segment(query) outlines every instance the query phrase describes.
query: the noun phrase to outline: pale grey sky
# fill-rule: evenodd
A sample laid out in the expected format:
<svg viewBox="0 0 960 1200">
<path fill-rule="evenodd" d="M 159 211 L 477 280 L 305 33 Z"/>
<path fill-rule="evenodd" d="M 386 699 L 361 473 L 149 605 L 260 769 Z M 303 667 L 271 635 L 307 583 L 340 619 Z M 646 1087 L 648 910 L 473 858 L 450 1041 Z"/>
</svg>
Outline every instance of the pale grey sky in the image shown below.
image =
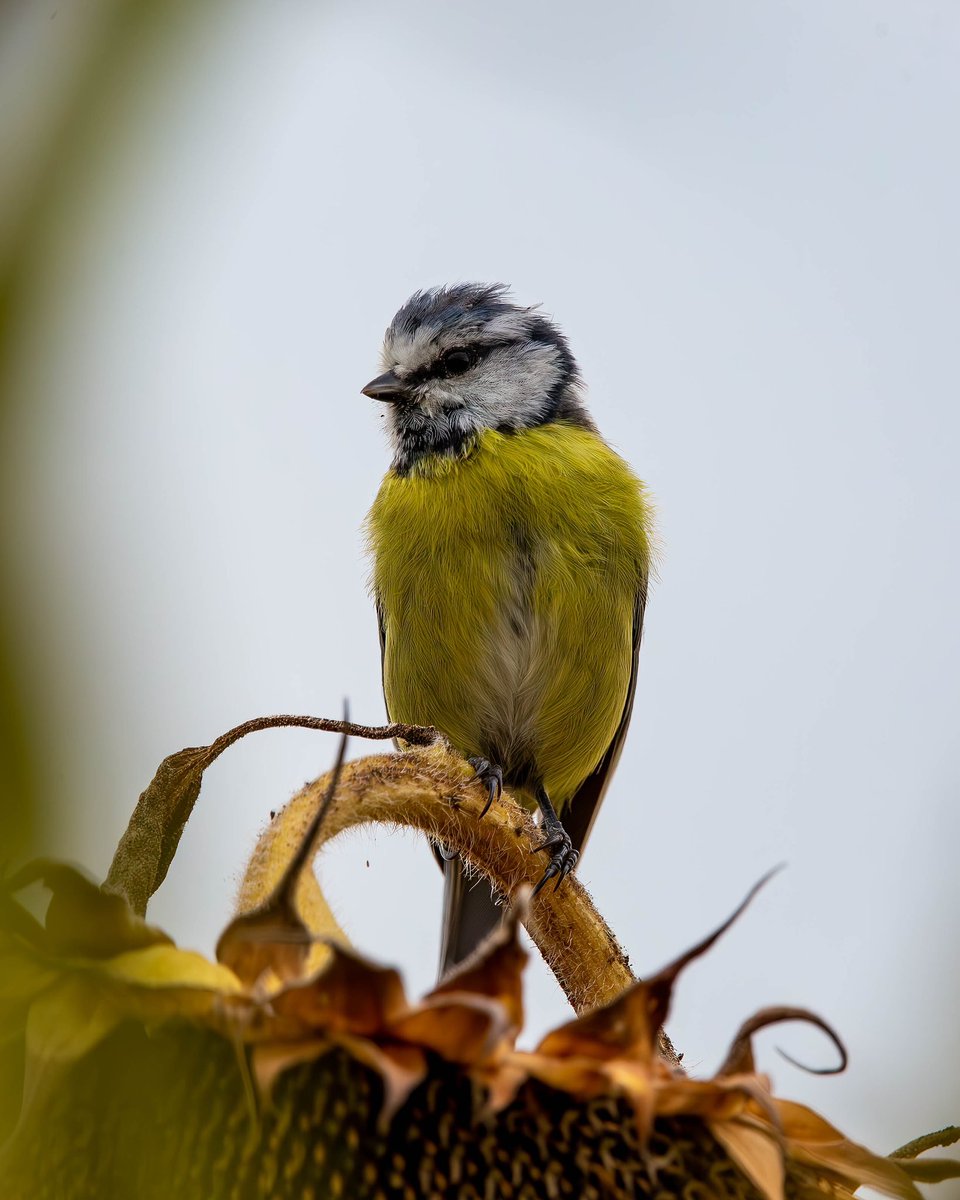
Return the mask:
<svg viewBox="0 0 960 1200">
<path fill-rule="evenodd" d="M 413 288 L 460 279 L 503 280 L 558 318 L 579 357 L 599 426 L 649 483 L 660 510 L 662 576 L 651 597 L 632 735 L 579 873 L 641 971 L 654 969 L 717 923 L 771 864 L 789 864 L 727 938 L 682 981 L 670 1031 L 692 1067 L 715 1067 L 740 1020 L 765 1003 L 808 1004 L 837 1026 L 852 1053 L 846 1076 L 813 1079 L 777 1059 L 775 1041 L 813 1064 L 833 1061 L 824 1040 L 792 1027 L 764 1037 L 759 1054 L 783 1094 L 811 1103 L 847 1132 L 881 1150 L 960 1117 L 960 879 L 958 370 L 960 9 L 948 3 L 546 3 L 266 4 L 248 0 L 211 13 L 132 77 L 109 141 L 123 147 L 92 182 L 55 246 L 56 298 L 47 295 L 22 361 L 22 406 L 6 448 L 4 504 L 31 555 L 23 571 L 23 642 L 40 656 L 63 743 L 52 747 L 71 810 L 53 849 L 102 872 L 133 803 L 162 756 L 263 712 L 337 713 L 346 694 L 358 720 L 382 718 L 377 641 L 358 529 L 388 459 L 377 406 L 362 397 L 386 322 Z M 248 739 L 214 767 L 153 915 L 183 942 L 209 950 L 228 913 L 239 870 L 269 812 L 332 760 L 335 740 L 293 731 Z M 401 965 L 413 992 L 431 982 L 437 947 L 440 877 L 422 844 L 382 830 L 331 849 L 320 874 L 358 947 Z M 531 972 L 531 1034 L 567 1016 L 556 987 L 542 969 Z"/>
</svg>

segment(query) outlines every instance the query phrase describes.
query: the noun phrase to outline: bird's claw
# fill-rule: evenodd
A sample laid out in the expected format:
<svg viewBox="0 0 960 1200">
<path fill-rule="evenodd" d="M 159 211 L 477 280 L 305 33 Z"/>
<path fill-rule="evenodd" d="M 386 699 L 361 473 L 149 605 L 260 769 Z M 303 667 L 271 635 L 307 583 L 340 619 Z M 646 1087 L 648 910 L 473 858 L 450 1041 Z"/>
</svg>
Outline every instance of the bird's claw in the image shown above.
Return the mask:
<svg viewBox="0 0 960 1200">
<path fill-rule="evenodd" d="M 548 831 L 548 836 L 534 848 L 535 852 L 544 851 L 550 853 L 550 860 L 542 877 L 534 889 L 532 895 L 536 896 L 551 878 L 556 878 L 555 891 L 575 867 L 579 858 L 579 852 L 573 847 L 570 837 L 560 825 Z"/>
<path fill-rule="evenodd" d="M 478 781 L 485 784 L 487 789 L 487 800 L 480 814 L 481 819 L 486 815 L 494 801 L 499 799 L 502 793 L 503 785 L 503 775 L 502 768 L 479 756 L 473 756 L 467 760 L 474 770 Z"/>
</svg>

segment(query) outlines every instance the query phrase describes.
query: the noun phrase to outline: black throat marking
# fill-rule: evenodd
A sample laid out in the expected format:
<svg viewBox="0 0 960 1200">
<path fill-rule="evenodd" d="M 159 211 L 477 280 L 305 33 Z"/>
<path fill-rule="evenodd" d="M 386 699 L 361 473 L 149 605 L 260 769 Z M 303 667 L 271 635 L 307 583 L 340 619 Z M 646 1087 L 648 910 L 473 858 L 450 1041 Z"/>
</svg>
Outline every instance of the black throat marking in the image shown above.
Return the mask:
<svg viewBox="0 0 960 1200">
<path fill-rule="evenodd" d="M 454 410 L 433 418 L 426 418 L 414 409 L 399 408 L 394 417 L 395 453 L 390 467 L 397 475 L 406 476 L 422 461 L 431 457 L 465 458 L 469 455 L 485 427 L 473 421 L 465 410 Z M 535 422 L 519 423 L 504 422 L 495 428 L 501 434 L 518 434 L 524 429 L 559 422 L 596 432 L 596 425 L 575 393 L 568 389 L 562 393 L 553 411 Z"/>
<path fill-rule="evenodd" d="M 420 461 L 433 456 L 454 458 L 463 457 L 468 453 L 479 431 L 477 427 L 464 421 L 462 413 L 456 412 L 429 419 L 414 411 L 400 408 L 394 417 L 396 444 L 395 454 L 391 465 L 394 472 L 402 476 L 409 474 Z"/>
</svg>

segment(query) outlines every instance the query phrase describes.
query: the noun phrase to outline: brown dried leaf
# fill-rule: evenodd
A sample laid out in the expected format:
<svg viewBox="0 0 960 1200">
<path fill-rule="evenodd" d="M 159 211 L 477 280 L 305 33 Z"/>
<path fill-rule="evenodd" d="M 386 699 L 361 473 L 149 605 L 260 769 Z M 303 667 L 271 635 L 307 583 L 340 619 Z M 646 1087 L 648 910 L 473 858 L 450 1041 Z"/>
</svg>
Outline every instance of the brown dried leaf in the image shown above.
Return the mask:
<svg viewBox="0 0 960 1200">
<path fill-rule="evenodd" d="M 599 1060 L 625 1056 L 652 1063 L 657 1050 L 659 1033 L 666 1019 L 675 982 L 684 968 L 711 948 L 721 935 L 728 930 L 775 872 L 771 871 L 755 884 L 731 916 L 710 934 L 647 981 L 640 981 L 629 988 L 615 1001 L 569 1022 L 546 1036 L 537 1048 L 539 1054 L 556 1057 L 585 1056 Z"/>
<path fill-rule="evenodd" d="M 480 1110 L 480 1118 L 494 1115 L 513 1102 L 520 1088 L 529 1079 L 529 1072 L 515 1061 L 509 1060 L 497 1063 L 490 1071 L 481 1069 L 473 1073 L 484 1086 L 485 1097 Z"/>
<path fill-rule="evenodd" d="M 150 898 L 163 881 L 175 854 L 186 823 L 198 798 L 204 771 L 232 744 L 251 733 L 269 729 L 296 727 L 375 739 L 402 738 L 412 745 L 430 745 L 440 738 L 435 729 L 397 723 L 380 727 L 353 724 L 347 721 L 296 715 L 280 715 L 253 719 L 231 729 L 207 746 L 187 748 L 170 755 L 162 761 L 151 782 L 141 795 L 128 825 L 118 845 L 104 887 L 124 897 L 137 915 L 144 916 Z"/>
<path fill-rule="evenodd" d="M 783 1200 L 785 1176 L 783 1150 L 777 1139 L 771 1136 L 771 1130 L 759 1124 L 743 1121 L 709 1120 L 708 1126 L 712 1134 L 732 1159 L 751 1180 L 766 1200 Z"/>
<path fill-rule="evenodd" d="M 512 1046 L 515 1032 L 508 1013 L 498 1000 L 484 996 L 454 993 L 430 997 L 389 1023 L 389 1034 L 399 1040 L 430 1049 L 449 1061 L 466 1065 L 482 1064 L 501 1048 Z"/>
<path fill-rule="evenodd" d="M 453 1062 L 477 1066 L 512 1048 L 523 1023 L 522 973 L 528 957 L 519 942 L 520 921 L 525 917 L 532 888 L 524 884 L 502 923 L 460 967 L 446 976 L 422 1002 L 391 1023 L 390 1034 L 406 1042 L 427 1047 Z"/>
<path fill-rule="evenodd" d="M 506 1066 L 518 1067 L 530 1078 L 534 1078 L 551 1087 L 577 1097 L 582 1100 L 588 1100 L 609 1091 L 610 1084 L 605 1062 L 596 1061 L 587 1055 L 556 1057 L 535 1052 L 518 1053 L 508 1058 Z"/>
<path fill-rule="evenodd" d="M 632 1055 L 649 1064 L 653 1060 L 658 1026 L 655 1022 L 661 1003 L 642 980 L 631 987 L 616 1001 L 565 1024 L 547 1034 L 537 1047 L 537 1053 L 548 1058 L 585 1058 L 591 1061 L 602 1061 Z"/>
<path fill-rule="evenodd" d="M 134 913 L 144 916 L 150 898 L 164 880 L 177 848 L 184 828 L 199 795 L 203 773 L 220 751 L 214 752 L 215 742 L 212 746 L 187 748 L 169 756 L 162 761 L 148 787 L 142 792 L 113 858 L 104 887 L 124 898 Z"/>
<path fill-rule="evenodd" d="M 233 920 L 221 935 L 216 947 L 216 959 L 250 987 L 259 983 L 264 990 L 272 992 L 279 985 L 302 977 L 311 942 L 310 936 L 300 922 L 295 910 L 288 909 L 281 903 L 274 909 L 239 916 Z"/>
<path fill-rule="evenodd" d="M 330 964 L 313 979 L 290 985 L 271 1000 L 271 1006 L 278 1019 L 290 1026 L 304 1030 L 307 1034 L 341 1032 L 372 1036 L 383 1032 L 409 1010 L 400 976 L 396 970 L 376 965 L 346 947 L 330 942 L 332 954 Z"/>
<path fill-rule="evenodd" d="M 523 1027 L 524 1016 L 522 979 L 528 956 L 520 943 L 519 930 L 527 915 L 533 888 L 525 884 L 518 891 L 499 928 L 493 931 L 468 959 L 444 978 L 428 995 L 427 999 L 463 992 L 487 996 L 497 1001 L 507 1014 L 515 1034 Z"/>
<path fill-rule="evenodd" d="M 886 1195 L 905 1200 L 921 1200 L 921 1195 L 904 1168 L 907 1164 L 877 1155 L 847 1138 L 820 1116 L 804 1106 L 790 1101 L 775 1099 L 774 1103 L 779 1114 L 788 1154 L 793 1159 L 834 1175 L 841 1180 L 852 1190 L 864 1186 L 872 1187 Z"/>
<path fill-rule="evenodd" d="M 748 1076 L 733 1080 L 695 1080 L 682 1075 L 660 1080 L 656 1085 L 657 1115 L 698 1115 L 709 1119 L 729 1120 L 739 1117 L 757 1106 L 769 1113 L 768 1098 L 761 1082 L 755 1077 Z"/>
</svg>

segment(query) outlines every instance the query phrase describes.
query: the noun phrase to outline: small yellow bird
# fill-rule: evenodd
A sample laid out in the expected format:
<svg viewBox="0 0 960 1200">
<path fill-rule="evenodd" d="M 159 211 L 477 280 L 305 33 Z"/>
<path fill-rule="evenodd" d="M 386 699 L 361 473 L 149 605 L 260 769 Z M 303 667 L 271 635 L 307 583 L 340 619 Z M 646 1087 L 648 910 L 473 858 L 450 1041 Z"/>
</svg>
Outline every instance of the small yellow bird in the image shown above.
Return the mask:
<svg viewBox="0 0 960 1200">
<path fill-rule="evenodd" d="M 600 436 L 583 403 L 579 372 L 563 333 L 535 308 L 516 305 L 504 285 L 463 284 L 418 292 L 399 310 L 385 333 L 381 374 L 361 390 L 386 404 L 394 456 L 369 515 L 367 529 L 374 564 L 372 584 L 380 626 L 384 695 L 391 720 L 437 726 L 468 759 L 488 786 L 488 807 L 506 783 L 522 803 L 541 811 L 542 849 L 550 856 L 540 887 L 551 877 L 560 883 L 576 863 L 620 754 L 633 703 L 651 556 L 651 512 L 641 482 Z M 441 850 L 446 878 L 440 974 L 467 956 L 500 918 L 488 885 L 467 879 L 462 860 Z"/>
</svg>

